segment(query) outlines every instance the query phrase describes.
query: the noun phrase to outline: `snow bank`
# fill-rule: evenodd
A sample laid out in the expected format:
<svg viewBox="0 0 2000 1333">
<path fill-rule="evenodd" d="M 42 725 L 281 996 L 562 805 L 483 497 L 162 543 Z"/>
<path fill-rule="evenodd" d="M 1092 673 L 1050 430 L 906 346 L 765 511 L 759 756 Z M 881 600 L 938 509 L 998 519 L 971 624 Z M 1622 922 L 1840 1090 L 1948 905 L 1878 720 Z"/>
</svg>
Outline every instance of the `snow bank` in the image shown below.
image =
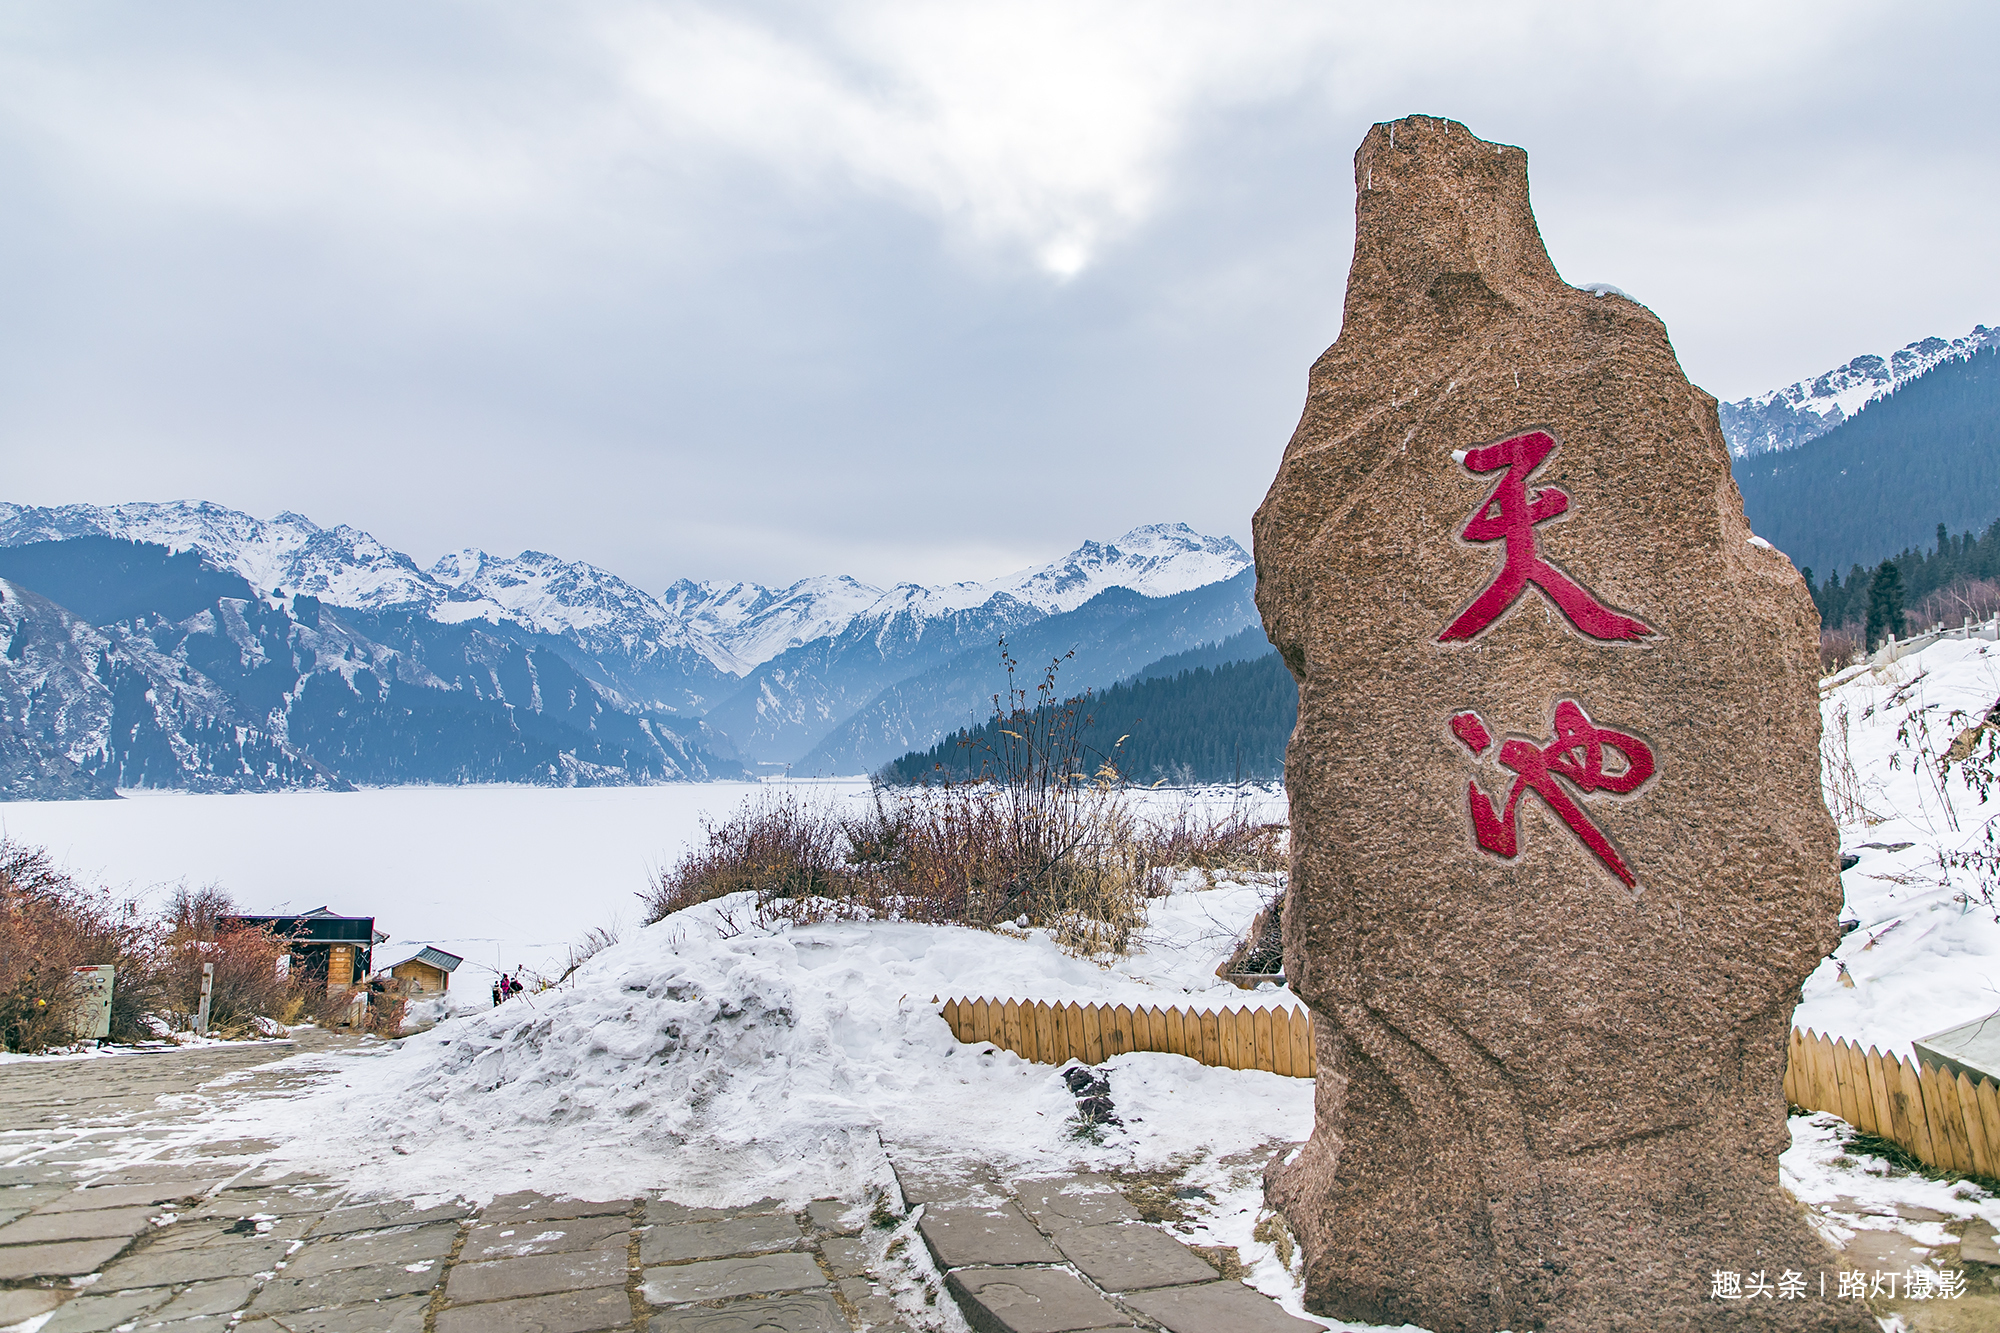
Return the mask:
<svg viewBox="0 0 2000 1333">
<path fill-rule="evenodd" d="M 1806 982 L 1795 1024 L 1913 1058 L 1912 1040 L 2000 1009 L 2000 925 L 1975 872 L 1948 865 L 1951 853 L 1985 848 L 1985 829 L 2000 813 L 2000 787 L 1984 800 L 1959 763 L 1942 775 L 1934 760 L 1962 731 L 1978 725 L 2000 699 L 2000 644 L 1946 641 L 1883 668 L 1841 677 L 1824 694 L 1826 776 L 1831 807 L 1850 818 L 1842 827 L 1842 851 L 1861 860 L 1843 875 L 1846 919 L 1859 924 Z M 1854 984 L 1842 985 L 1841 964 Z"/>
<path fill-rule="evenodd" d="M 1053 1067 L 954 1039 L 932 997 L 986 995 L 1207 1006 L 1296 1002 L 1282 992 L 1247 993 L 1218 982 L 1211 973 L 1270 892 L 1269 885 L 1226 883 L 1207 889 L 1197 875 L 1155 907 L 1145 950 L 1110 967 L 1066 956 L 1037 931 L 1021 937 L 893 921 L 759 929 L 744 894 L 689 909 L 596 956 L 563 988 L 448 1020 L 425 1034 L 351 1054 L 297 1058 L 331 1074 L 294 1099 L 259 1101 L 220 1115 L 206 1128 L 220 1138 L 252 1132 L 281 1140 L 280 1164 L 335 1174 L 359 1187 L 407 1195 L 487 1197 L 523 1187 L 610 1198 L 650 1189 L 708 1203 L 862 1195 L 889 1180 L 883 1140 L 929 1153 L 970 1150 L 1012 1174 L 1086 1167 L 1152 1167 L 1304 1137 L 1311 1128 L 1311 1083 L 1264 1073 L 1207 1068 L 1180 1056 L 1132 1053 L 1108 1062 L 1121 1128 L 1094 1142 L 1075 1136 L 1074 1101 Z"/>
</svg>

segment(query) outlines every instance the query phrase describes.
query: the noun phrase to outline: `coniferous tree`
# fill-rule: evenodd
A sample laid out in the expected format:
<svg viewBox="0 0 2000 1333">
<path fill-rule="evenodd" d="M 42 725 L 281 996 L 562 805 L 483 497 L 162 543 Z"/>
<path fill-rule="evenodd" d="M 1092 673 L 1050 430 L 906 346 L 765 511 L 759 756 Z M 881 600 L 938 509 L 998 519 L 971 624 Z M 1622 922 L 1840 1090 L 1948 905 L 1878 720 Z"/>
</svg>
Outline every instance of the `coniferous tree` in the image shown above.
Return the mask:
<svg viewBox="0 0 2000 1333">
<path fill-rule="evenodd" d="M 1891 634 L 1899 638 L 1906 637 L 1901 571 L 1893 560 L 1885 560 L 1877 569 L 1869 589 L 1867 618 L 1865 631 L 1867 645 L 1872 650 Z"/>
</svg>

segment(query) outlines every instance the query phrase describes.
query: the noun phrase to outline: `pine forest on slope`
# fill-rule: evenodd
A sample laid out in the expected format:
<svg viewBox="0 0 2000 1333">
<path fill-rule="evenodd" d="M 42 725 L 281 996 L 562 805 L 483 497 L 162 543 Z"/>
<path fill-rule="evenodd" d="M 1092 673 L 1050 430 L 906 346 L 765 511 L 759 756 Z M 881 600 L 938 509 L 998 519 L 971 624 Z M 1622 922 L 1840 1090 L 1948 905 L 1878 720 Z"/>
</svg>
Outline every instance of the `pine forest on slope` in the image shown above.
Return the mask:
<svg viewBox="0 0 2000 1333">
<path fill-rule="evenodd" d="M 1074 705 L 1076 738 L 1085 769 L 1093 773 L 1108 762 L 1125 780 L 1186 784 L 1277 780 L 1283 777 L 1286 747 L 1296 719 L 1298 693 L 1292 677 L 1258 625 L 1221 642 L 1165 658 L 1102 691 L 1039 707 L 1036 732 L 1047 733 L 1046 718 Z M 926 750 L 909 753 L 881 767 L 876 776 L 885 783 L 904 785 L 967 781 L 1005 770 L 1003 750 L 1011 743 L 1006 720 L 996 717 L 977 727 L 962 729 Z"/>
<path fill-rule="evenodd" d="M 1832 572 L 1878 561 L 1895 551 L 1924 545 L 1941 522 L 1953 530 L 1982 530 L 2000 514 L 2000 346 L 1941 363 L 1813 441 L 1789 450 L 1740 459 L 1734 469 L 1752 527 L 1805 570 Z"/>
</svg>

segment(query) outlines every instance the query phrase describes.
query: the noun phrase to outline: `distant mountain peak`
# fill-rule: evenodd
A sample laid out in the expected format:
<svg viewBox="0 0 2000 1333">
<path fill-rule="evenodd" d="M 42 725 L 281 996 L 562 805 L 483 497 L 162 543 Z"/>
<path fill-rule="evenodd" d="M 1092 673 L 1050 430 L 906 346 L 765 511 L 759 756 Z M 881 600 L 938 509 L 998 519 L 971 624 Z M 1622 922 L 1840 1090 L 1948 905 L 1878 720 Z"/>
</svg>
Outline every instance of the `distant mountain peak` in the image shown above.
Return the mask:
<svg viewBox="0 0 2000 1333">
<path fill-rule="evenodd" d="M 1796 447 L 1825 434 L 1876 400 L 1948 361 L 1966 357 L 1988 346 L 2000 346 L 2000 329 L 1977 324 L 1967 335 L 1956 339 L 1924 337 L 1887 356 L 1864 354 L 1818 376 L 1731 403 L 1719 404 L 1721 423 L 1733 457 L 1742 458 Z"/>
</svg>

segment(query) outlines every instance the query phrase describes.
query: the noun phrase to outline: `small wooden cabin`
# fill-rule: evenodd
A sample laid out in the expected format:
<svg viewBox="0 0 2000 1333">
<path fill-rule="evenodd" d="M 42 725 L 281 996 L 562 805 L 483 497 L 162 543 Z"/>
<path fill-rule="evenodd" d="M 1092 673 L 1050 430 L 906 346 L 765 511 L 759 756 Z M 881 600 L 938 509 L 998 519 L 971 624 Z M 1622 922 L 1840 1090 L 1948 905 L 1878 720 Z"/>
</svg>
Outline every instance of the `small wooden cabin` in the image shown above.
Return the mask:
<svg viewBox="0 0 2000 1333">
<path fill-rule="evenodd" d="M 265 929 L 287 941 L 294 975 L 322 981 L 329 992 L 336 993 L 353 987 L 369 974 L 372 948 L 388 941 L 389 936 L 376 930 L 373 917 L 342 916 L 323 906 L 305 913 L 282 915 L 238 915 L 225 920 L 231 928 L 251 927 Z"/>
<path fill-rule="evenodd" d="M 450 975 L 464 961 L 460 956 L 426 945 L 414 956 L 391 967 L 388 971 L 398 984 L 398 989 L 413 994 L 429 994 L 442 993 L 448 990 Z"/>
</svg>

